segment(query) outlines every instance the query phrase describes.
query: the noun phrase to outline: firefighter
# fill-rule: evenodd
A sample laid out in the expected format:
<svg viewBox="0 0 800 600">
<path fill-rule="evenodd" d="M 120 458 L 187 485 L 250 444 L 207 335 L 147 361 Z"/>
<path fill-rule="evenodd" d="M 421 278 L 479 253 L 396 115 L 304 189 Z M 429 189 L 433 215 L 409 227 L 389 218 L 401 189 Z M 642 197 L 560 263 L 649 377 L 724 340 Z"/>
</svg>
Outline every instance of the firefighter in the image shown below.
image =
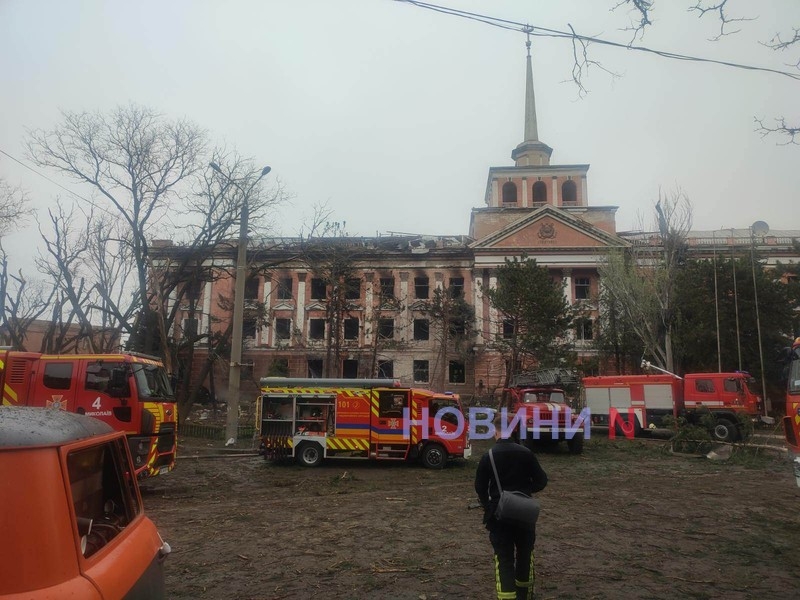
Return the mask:
<svg viewBox="0 0 800 600">
<path fill-rule="evenodd" d="M 533 554 L 535 538 L 535 530 L 512 524 L 500 522 L 493 516 L 499 495 L 488 453 L 482 456 L 476 472 L 475 489 L 484 511 L 483 522 L 487 528 L 494 553 L 496 591 L 498 600 L 529 600 L 533 598 L 535 574 Z M 509 438 L 510 433 L 502 429 L 504 415 L 498 413 L 493 421 L 496 442 L 493 448 L 493 455 L 502 489 L 532 494 L 543 489 L 547 483 L 547 476 L 532 451 Z"/>
</svg>

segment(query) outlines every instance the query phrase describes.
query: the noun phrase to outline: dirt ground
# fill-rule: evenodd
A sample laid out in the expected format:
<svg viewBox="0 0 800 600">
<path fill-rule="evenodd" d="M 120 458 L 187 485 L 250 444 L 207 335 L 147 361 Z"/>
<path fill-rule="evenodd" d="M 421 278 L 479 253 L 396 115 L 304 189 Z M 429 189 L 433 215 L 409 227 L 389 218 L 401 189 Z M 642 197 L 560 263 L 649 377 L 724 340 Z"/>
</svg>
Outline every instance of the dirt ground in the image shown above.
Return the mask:
<svg viewBox="0 0 800 600">
<path fill-rule="evenodd" d="M 143 483 L 144 507 L 174 551 L 167 561 L 167 585 L 171 598 L 278 599 L 290 598 L 485 599 L 495 597 L 491 548 L 477 508 L 472 483 L 478 458 L 488 448 L 488 442 L 472 443 L 476 456 L 435 472 L 414 464 L 334 460 L 312 469 L 286 464 L 274 464 L 256 456 L 193 459 L 192 454 L 220 454 L 219 443 L 183 439 L 176 471 Z M 679 598 L 797 598 L 800 594 L 800 495 L 787 460 L 773 454 L 736 452 L 726 463 L 671 454 L 663 442 L 618 440 L 613 442 L 594 434 L 582 456 L 571 456 L 564 450 L 539 453 L 551 482 L 540 495 L 543 507 L 538 526 L 536 550 L 536 598 L 674 599 Z"/>
</svg>

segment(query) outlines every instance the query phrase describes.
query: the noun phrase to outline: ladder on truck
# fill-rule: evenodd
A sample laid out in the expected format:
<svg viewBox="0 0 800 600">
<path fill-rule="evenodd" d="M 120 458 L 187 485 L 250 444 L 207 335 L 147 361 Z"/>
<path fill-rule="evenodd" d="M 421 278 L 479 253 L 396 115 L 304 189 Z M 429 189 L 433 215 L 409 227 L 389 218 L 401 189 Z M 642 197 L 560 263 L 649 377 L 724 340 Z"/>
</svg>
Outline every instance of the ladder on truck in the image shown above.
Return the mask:
<svg viewBox="0 0 800 600">
<path fill-rule="evenodd" d="M 579 383 L 579 378 L 576 372 L 572 370 L 564 368 L 547 368 L 523 372 L 513 376 L 511 382 L 511 387 L 565 386 L 576 385 Z"/>
</svg>

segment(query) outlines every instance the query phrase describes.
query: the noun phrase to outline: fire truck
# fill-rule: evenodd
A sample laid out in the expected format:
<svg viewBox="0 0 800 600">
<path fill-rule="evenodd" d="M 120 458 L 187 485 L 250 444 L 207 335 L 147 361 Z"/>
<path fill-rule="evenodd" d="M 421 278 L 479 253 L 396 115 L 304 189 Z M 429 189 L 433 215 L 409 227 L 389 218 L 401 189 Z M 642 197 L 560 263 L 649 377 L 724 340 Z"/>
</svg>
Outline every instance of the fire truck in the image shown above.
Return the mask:
<svg viewBox="0 0 800 600">
<path fill-rule="evenodd" d="M 39 353 L 14 351 L 0 348 L 0 384 L 2 388 L 2 404 L 7 407 L 16 405 L 57 409 L 94 417 L 108 424 L 115 430 L 125 432 L 138 477 L 142 478 L 168 472 L 175 466 L 177 415 L 175 400 L 168 377 L 162 364 L 154 357 L 136 354 L 104 354 L 46 355 Z"/>
<path fill-rule="evenodd" d="M 655 374 L 587 377 L 582 380 L 586 398 L 586 405 L 590 409 L 593 423 L 612 427 L 617 431 L 635 436 L 646 430 L 663 426 L 664 416 L 683 417 L 691 424 L 702 425 L 704 415 L 711 415 L 714 420 L 709 432 L 716 441 L 734 442 L 742 437 L 740 418 L 758 421 L 763 406 L 761 399 L 755 392 L 755 380 L 746 372 L 708 373 L 686 374 L 683 378 L 643 361 L 643 368 L 654 368 L 663 372 Z"/>
<path fill-rule="evenodd" d="M 580 415 L 575 412 L 567 400 L 565 388 L 570 385 L 577 386 L 578 380 L 574 373 L 568 369 L 554 368 L 526 372 L 515 375 L 512 379 L 510 387 L 503 389 L 509 399 L 511 413 L 524 412 L 525 436 L 520 435 L 520 441 L 533 450 L 539 444 L 556 444 L 560 441 L 565 441 L 571 454 L 582 454 L 584 442 L 584 433 L 580 428 Z"/>
<path fill-rule="evenodd" d="M 787 385 L 785 416 L 783 420 L 786 441 L 795 456 L 800 456 L 800 336 L 794 342 L 789 351 L 788 360 Z M 800 462 L 796 463 L 797 474 L 800 475 Z M 797 483 L 800 485 L 800 478 Z"/>
<path fill-rule="evenodd" d="M 367 459 L 386 461 L 401 461 L 419 459 L 426 468 L 441 469 L 449 459 L 468 458 L 471 454 L 467 424 L 458 395 L 404 387 L 396 379 L 340 379 L 267 377 L 261 379 L 261 391 L 256 410 L 256 427 L 261 440 L 260 451 L 267 459 L 294 458 L 299 464 L 310 467 L 318 466 L 326 458 Z"/>
</svg>

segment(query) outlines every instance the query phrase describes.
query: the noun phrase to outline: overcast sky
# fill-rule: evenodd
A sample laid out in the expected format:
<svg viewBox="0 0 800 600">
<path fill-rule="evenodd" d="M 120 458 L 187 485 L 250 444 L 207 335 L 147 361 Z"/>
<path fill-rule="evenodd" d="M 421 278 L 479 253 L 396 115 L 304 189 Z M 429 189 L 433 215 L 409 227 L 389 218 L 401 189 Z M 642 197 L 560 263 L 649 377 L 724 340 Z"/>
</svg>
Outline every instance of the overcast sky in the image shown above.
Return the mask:
<svg viewBox="0 0 800 600">
<path fill-rule="evenodd" d="M 325 201 L 353 236 L 387 231 L 438 234 L 467 234 L 471 208 L 483 206 L 488 168 L 513 164 L 509 153 L 522 141 L 525 75 L 525 35 L 387 0 L 69 0 L 0 0 L 0 150 L 24 161 L 25 128 L 53 128 L 61 110 L 104 110 L 134 101 L 175 117 L 187 117 L 208 131 L 212 141 L 234 147 L 260 165 L 269 164 L 294 198 L 278 218 L 278 232 L 293 236 L 313 205 Z M 584 82 L 589 92 L 583 99 L 571 82 L 572 48 L 567 40 L 534 38 L 534 74 L 540 139 L 554 149 L 551 164 L 589 164 L 589 204 L 618 206 L 617 230 L 635 229 L 638 214 L 650 213 L 660 190 L 684 189 L 694 205 L 694 229 L 746 227 L 761 219 L 775 229 L 799 229 L 800 146 L 782 145 L 755 132 L 754 117 L 800 119 L 800 82 L 776 75 L 666 59 L 630 51 L 591 46 L 589 56 L 620 76 L 616 79 L 595 68 Z M 729 0 L 728 15 L 759 18 L 739 25 L 743 32 L 712 42 L 720 27 L 712 14 L 700 19 L 685 8 L 696 0 L 658 0 L 653 15 L 655 23 L 638 44 L 662 50 L 790 70 L 800 53 L 780 55 L 756 43 L 800 25 L 800 3 L 796 0 Z M 441 4 L 552 29 L 568 30 L 627 43 L 630 13 L 608 10 L 619 0 L 439 0 Z M 28 189 L 40 210 L 66 192 L 0 154 L 0 177 Z M 30 245 L 35 229 L 28 228 L 5 243 L 13 255 Z M 45 174 L 83 195 L 88 190 L 47 170 Z"/>
</svg>

